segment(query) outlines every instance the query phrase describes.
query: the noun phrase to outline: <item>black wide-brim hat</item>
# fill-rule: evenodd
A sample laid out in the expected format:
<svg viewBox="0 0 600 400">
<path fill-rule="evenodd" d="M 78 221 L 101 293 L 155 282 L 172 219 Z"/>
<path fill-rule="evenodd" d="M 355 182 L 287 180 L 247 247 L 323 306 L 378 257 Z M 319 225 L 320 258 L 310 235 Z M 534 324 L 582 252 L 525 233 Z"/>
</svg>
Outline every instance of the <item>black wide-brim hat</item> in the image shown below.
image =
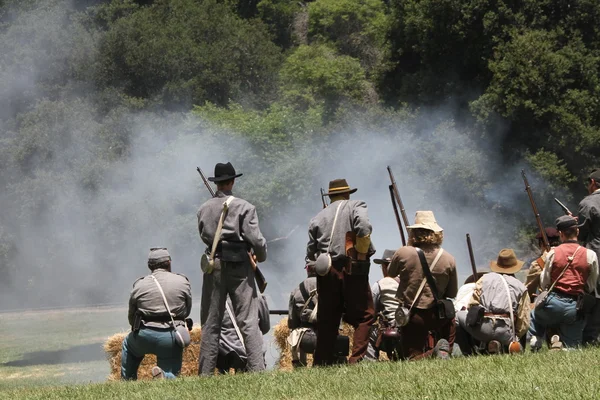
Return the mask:
<svg viewBox="0 0 600 400">
<path fill-rule="evenodd" d="M 244 175 L 241 173 L 237 175 L 234 166 L 229 162 L 225 164 L 221 163 L 217 163 L 214 170 L 214 177 L 209 177 L 208 180 L 212 182 L 220 182 L 230 180 Z"/>
<path fill-rule="evenodd" d="M 329 182 L 329 187 L 328 192 L 324 194 L 329 196 L 347 193 L 351 194 L 356 192 L 358 188 L 350 188 L 346 180 L 347 179 L 335 179 Z"/>
<path fill-rule="evenodd" d="M 379 264 L 390 263 L 393 256 L 394 256 L 395 252 L 394 250 L 386 249 L 384 251 L 381 259 L 374 259 L 373 262 L 377 264 Z"/>
</svg>

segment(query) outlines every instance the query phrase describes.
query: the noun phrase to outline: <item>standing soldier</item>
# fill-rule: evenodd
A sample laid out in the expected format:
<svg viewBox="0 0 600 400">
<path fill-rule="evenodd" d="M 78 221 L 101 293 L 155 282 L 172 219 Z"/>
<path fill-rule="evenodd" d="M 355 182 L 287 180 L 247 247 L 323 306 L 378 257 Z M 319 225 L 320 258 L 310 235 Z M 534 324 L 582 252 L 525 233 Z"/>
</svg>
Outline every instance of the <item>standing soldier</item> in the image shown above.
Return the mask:
<svg viewBox="0 0 600 400">
<path fill-rule="evenodd" d="M 353 364 L 361 361 L 367 351 L 370 329 L 375 319 L 373 301 L 368 279 L 370 263 L 369 258 L 375 251 L 370 239 L 372 229 L 367 212 L 367 206 L 364 201 L 350 200 L 350 194 L 356 192 L 357 188 L 351 189 L 345 179 L 335 179 L 329 183 L 329 190 L 327 194 L 330 198 L 331 204 L 316 215 L 310 222 L 308 233 L 309 237 L 306 258 L 307 263 L 315 262 L 315 269 L 317 273 L 317 290 L 319 297 L 319 305 L 317 315 L 317 342 L 313 365 L 329 365 L 336 362 L 334 351 L 340 320 L 344 312 L 344 320 L 354 327 L 353 346 L 349 362 Z"/>
<path fill-rule="evenodd" d="M 600 169 L 594 169 L 588 177 L 587 184 L 588 195 L 579 203 L 579 217 L 578 215 L 579 231 L 578 240 L 589 249 L 595 252 L 598 258 L 600 258 Z M 594 344 L 598 343 L 600 331 L 600 299 L 596 298 L 596 303 L 588 317 L 583 333 L 583 344 Z"/>
<path fill-rule="evenodd" d="M 137 380 L 137 372 L 140 364 L 146 354 L 156 354 L 158 366 L 153 367 L 151 374 L 155 377 L 173 378 L 179 374 L 182 366 L 183 347 L 177 341 L 173 331 L 178 327 L 186 327 L 185 319 L 189 316 L 192 306 L 191 288 L 188 280 L 185 276 L 171 272 L 171 257 L 166 248 L 152 248 L 148 258 L 148 264 L 151 274 L 137 280 L 133 285 L 129 302 L 128 318 L 132 330 L 123 341 L 122 352 L 121 379 Z M 165 302 L 169 307 L 168 312 Z"/>
<path fill-rule="evenodd" d="M 547 291 L 547 295 L 542 304 L 536 306 L 531 315 L 531 322 L 529 331 L 531 335 L 530 346 L 533 351 L 539 349 L 546 332 L 548 326 L 558 327 L 559 336 L 555 334 L 552 339 L 552 348 L 558 348 L 562 347 L 560 342 L 569 349 L 581 345 L 586 311 L 584 306 L 586 302 L 580 300 L 585 299 L 585 293 L 595 293 L 598 277 L 598 260 L 595 252 L 580 246 L 577 241 L 578 233 L 577 221 L 573 216 L 563 215 L 556 220 L 557 229 L 559 233 L 562 244 L 554 248 L 549 252 L 546 264 L 541 277 L 541 288 Z"/>
<path fill-rule="evenodd" d="M 397 250 L 392 259 L 389 271 L 391 277 L 399 276 L 398 297 L 403 308 L 410 310 L 408 324 L 402 328 L 402 334 L 404 357 L 410 360 L 417 360 L 434 355 L 444 359 L 448 359 L 455 337 L 455 326 L 452 314 L 447 318 L 441 318 L 438 307 L 448 298 L 455 298 L 458 290 L 456 264 L 454 257 L 441 248 L 443 237 L 443 230 L 437 223 L 432 211 L 417 211 L 414 224 L 407 227 L 409 235 L 408 245 Z M 425 268 L 429 269 L 434 282 L 430 285 L 425 273 Z M 428 345 L 432 336 L 438 340 L 434 347 Z M 427 266 L 422 265 L 419 253 L 423 253 Z"/>
<path fill-rule="evenodd" d="M 258 320 L 258 294 L 255 281 L 251 249 L 257 262 L 265 261 L 267 255 L 266 242 L 261 232 L 255 207 L 245 200 L 233 197 L 232 190 L 236 178 L 242 175 L 237 173 L 230 162 L 226 164 L 218 163 L 215 167 L 215 176 L 207 179 L 217 184 L 216 195 L 201 206 L 197 214 L 200 237 L 207 247 L 202 261 L 203 277 L 201 312 L 202 337 L 199 361 L 199 375 L 213 375 L 219 352 L 219 341 L 224 314 L 227 295 L 230 297 L 236 321 L 241 333 L 247 352 L 247 367 L 249 371 L 260 371 L 266 369 L 262 349 L 263 343 Z"/>
</svg>

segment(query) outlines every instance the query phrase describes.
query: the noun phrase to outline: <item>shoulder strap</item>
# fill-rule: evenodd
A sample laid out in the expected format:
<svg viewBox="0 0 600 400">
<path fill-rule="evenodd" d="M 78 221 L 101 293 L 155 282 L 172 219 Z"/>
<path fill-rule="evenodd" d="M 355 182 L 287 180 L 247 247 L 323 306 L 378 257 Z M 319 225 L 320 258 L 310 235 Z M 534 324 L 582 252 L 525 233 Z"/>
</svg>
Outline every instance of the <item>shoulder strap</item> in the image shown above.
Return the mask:
<svg viewBox="0 0 600 400">
<path fill-rule="evenodd" d="M 246 349 L 243 337 L 242 338 L 241 332 L 238 326 L 234 315 L 230 307 L 228 302 L 227 301 L 225 302 L 226 312 L 227 312 L 229 317 L 232 322 L 233 326 L 240 341 L 244 350 Z"/>
<path fill-rule="evenodd" d="M 170 312 L 170 308 L 169 306 L 165 295 L 161 285 L 160 284 L 157 279 L 154 275 L 150 275 L 151 279 L 152 278 L 161 294 L 165 306 L 167 311 L 171 319 L 172 325 L 173 330 L 174 329 L 175 333 L 181 341 L 183 347 L 184 340 L 180 333 L 175 328 L 175 322 L 173 316 L 174 315 Z"/>
<path fill-rule="evenodd" d="M 504 284 L 504 286 L 506 290 L 509 306 L 510 319 L 513 332 L 514 340 L 514 341 L 518 341 L 516 334 L 515 322 L 512 304 L 512 301 L 509 287 L 506 279 L 504 275 L 505 274 L 499 274 Z"/>
<path fill-rule="evenodd" d="M 333 224 L 329 242 L 328 246 L 327 253 L 329 253 L 333 239 L 333 233 L 334 235 L 335 227 L 337 222 L 338 216 L 340 209 L 342 206 L 346 201 L 347 200 L 342 200 L 338 206 L 336 210 L 336 211 Z"/>
<path fill-rule="evenodd" d="M 214 258 L 219 241 L 220 241 L 224 220 L 230 204 L 235 197 L 230 195 L 223 203 L 223 207 L 213 241 L 210 257 L 210 260 L 214 260 Z"/>
<path fill-rule="evenodd" d="M 429 285 L 435 300 L 437 301 L 439 300 L 439 296 L 436 285 L 435 280 L 432 275 L 426 259 L 423 251 L 419 248 L 415 247 L 420 260 L 421 264 L 425 277 Z M 434 268 L 441 256 L 443 252 L 443 248 L 440 248 L 432 264 L 431 268 Z"/>
<path fill-rule="evenodd" d="M 574 258 L 577 253 L 581 247 L 582 246 L 578 246 L 578 247 L 573 254 L 573 255 L 568 257 L 568 262 L 560 274 L 557 278 L 552 284 L 550 288 L 548 289 L 548 293 L 552 291 L 556 283 L 559 281 L 566 271 L 570 266 L 574 260 Z"/>
<path fill-rule="evenodd" d="M 308 300 L 309 296 L 309 294 L 305 286 L 304 281 L 300 283 L 299 288 L 300 291 L 303 298 L 305 302 Z"/>
</svg>

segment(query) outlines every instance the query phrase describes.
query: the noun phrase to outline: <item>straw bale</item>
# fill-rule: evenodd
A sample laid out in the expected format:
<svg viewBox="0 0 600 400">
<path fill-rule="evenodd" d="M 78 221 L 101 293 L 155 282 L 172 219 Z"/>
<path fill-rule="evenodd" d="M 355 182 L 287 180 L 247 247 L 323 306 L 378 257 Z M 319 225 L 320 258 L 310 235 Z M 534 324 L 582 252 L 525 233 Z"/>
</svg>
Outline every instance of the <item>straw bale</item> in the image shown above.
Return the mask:
<svg viewBox="0 0 600 400">
<path fill-rule="evenodd" d="M 190 333 L 191 339 L 191 344 L 184 350 L 181 376 L 196 376 L 198 373 L 198 364 L 201 336 L 201 328 L 195 325 Z M 110 367 L 110 371 L 109 380 L 119 380 L 120 376 L 122 349 L 122 342 L 129 332 L 118 333 L 108 338 L 104 345 L 104 347 Z M 138 370 L 138 379 L 143 380 L 152 379 L 151 372 L 151 368 L 156 365 L 156 356 L 152 355 L 146 355 L 143 360 Z"/>
</svg>

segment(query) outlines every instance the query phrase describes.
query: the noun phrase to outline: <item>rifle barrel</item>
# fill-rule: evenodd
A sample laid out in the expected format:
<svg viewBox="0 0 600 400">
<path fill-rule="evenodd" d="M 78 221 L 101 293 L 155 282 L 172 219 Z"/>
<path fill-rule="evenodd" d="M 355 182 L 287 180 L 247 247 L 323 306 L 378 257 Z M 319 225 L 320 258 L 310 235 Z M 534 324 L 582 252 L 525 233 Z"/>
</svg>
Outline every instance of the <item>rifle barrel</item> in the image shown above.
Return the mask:
<svg viewBox="0 0 600 400">
<path fill-rule="evenodd" d="M 286 315 L 288 314 L 288 310 L 269 310 L 269 314 L 272 315 Z"/>
<path fill-rule="evenodd" d="M 402 224 L 395 199 L 394 197 L 393 186 L 389 184 L 389 189 L 392 205 L 398 227 L 400 232 L 403 247 L 404 246 L 406 246 L 406 241 L 405 234 L 403 229 Z"/>
<path fill-rule="evenodd" d="M 470 259 L 474 282 L 478 281 L 477 280 L 477 269 L 472 245 L 471 240 L 470 234 L 468 232 L 466 235 L 467 244 L 470 258 Z"/>
<path fill-rule="evenodd" d="M 210 185 L 204 174 L 200 168 L 201 167 L 197 167 L 197 170 L 201 177 L 205 185 L 210 193 L 212 197 L 215 197 L 215 193 L 213 189 Z"/>
<path fill-rule="evenodd" d="M 527 193 L 535 216 L 538 227 L 540 231 L 542 237 L 543 245 L 546 251 L 549 251 L 551 247 L 548 240 L 543 222 L 537 208 L 532 192 L 531 188 L 529 184 L 524 170 L 522 170 L 522 175 L 525 186 L 525 189 Z"/>
<path fill-rule="evenodd" d="M 556 198 L 554 198 L 555 202 L 560 206 L 567 215 L 572 215 L 571 211 L 559 200 Z"/>
<path fill-rule="evenodd" d="M 387 166 L 387 168 L 393 189 L 393 192 L 395 200 L 400 208 L 400 210 L 405 227 L 409 226 L 409 223 L 404 206 L 399 193 L 393 173 L 390 166 Z"/>
<path fill-rule="evenodd" d="M 326 196 L 324 192 L 323 188 L 320 188 L 321 197 L 323 208 L 325 208 L 327 207 L 327 203 L 325 199 L 325 195 Z"/>
</svg>

